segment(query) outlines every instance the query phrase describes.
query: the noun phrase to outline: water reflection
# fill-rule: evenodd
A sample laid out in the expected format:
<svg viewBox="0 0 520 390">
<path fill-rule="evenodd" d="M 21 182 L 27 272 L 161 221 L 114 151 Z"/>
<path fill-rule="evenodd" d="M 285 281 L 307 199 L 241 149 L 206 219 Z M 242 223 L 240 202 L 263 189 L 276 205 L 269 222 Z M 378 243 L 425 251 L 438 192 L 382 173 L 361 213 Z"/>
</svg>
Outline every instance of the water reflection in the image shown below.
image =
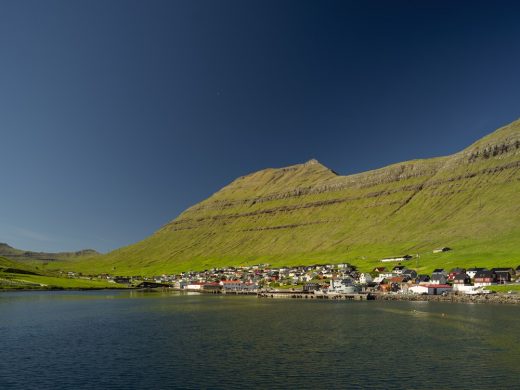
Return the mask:
<svg viewBox="0 0 520 390">
<path fill-rule="evenodd" d="M 250 296 L 186 295 L 174 292 L 145 293 L 136 291 L 96 291 L 92 292 L 40 292 L 0 294 L 0 385 L 0 389 L 111 388 L 295 388 L 459 388 L 520 388 L 518 306 L 505 306 L 404 302 L 327 302 L 259 299 Z"/>
</svg>

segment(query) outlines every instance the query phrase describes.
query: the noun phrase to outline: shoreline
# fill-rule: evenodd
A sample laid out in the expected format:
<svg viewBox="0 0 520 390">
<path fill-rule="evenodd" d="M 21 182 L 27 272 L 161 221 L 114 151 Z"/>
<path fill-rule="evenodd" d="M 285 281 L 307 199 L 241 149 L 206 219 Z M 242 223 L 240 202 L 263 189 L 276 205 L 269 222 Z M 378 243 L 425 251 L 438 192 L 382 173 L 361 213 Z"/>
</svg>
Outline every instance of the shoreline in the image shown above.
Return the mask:
<svg viewBox="0 0 520 390">
<path fill-rule="evenodd" d="M 455 303 L 478 304 L 506 304 L 511 305 L 520 304 L 520 294 L 496 293 L 473 295 L 460 294 L 438 295 L 396 294 L 383 294 L 379 293 L 359 294 L 345 294 L 323 295 L 318 295 L 296 291 L 291 292 L 271 291 L 272 292 L 244 293 L 238 293 L 217 294 L 224 296 L 231 296 L 256 295 L 257 298 L 270 299 L 294 299 L 317 300 L 370 301 L 397 301 L 420 302 L 436 302 Z M 40 289 L 36 288 L 30 289 L 0 289 L 0 293 L 7 292 L 47 292 L 70 291 L 139 291 L 144 293 L 153 292 L 191 292 L 174 289 L 157 288 L 157 289 L 148 288 L 144 289 L 134 288 L 100 288 L 50 288 Z M 192 292 L 203 295 L 218 295 L 211 292 Z"/>
<path fill-rule="evenodd" d="M 132 290 L 136 290 L 136 288 L 124 288 L 118 287 L 114 288 L 108 287 L 85 287 L 63 288 L 55 287 L 53 288 L 20 288 L 6 289 L 4 288 L 0 289 L 0 293 L 7 292 L 29 292 L 33 291 L 44 292 L 49 291 L 47 292 L 68 291 L 91 291 L 110 290 L 117 291 Z"/>
<path fill-rule="evenodd" d="M 420 302 L 438 302 L 455 303 L 478 304 L 520 304 L 520 294 L 494 293 L 475 295 L 460 294 L 436 295 L 402 294 L 383 294 L 379 293 L 359 294 L 347 294 L 317 295 L 300 292 L 271 292 L 269 293 L 257 293 L 258 298 L 277 299 L 300 299 L 323 300 L 368 301 L 397 301 Z"/>
<path fill-rule="evenodd" d="M 415 295 L 393 294 L 379 294 L 376 298 L 376 300 L 385 301 L 398 301 L 421 302 L 446 302 L 451 303 L 484 304 L 520 304 L 520 294 L 496 293 L 492 293 L 488 294 L 473 295 L 461 294 L 450 294 L 445 296 L 441 295 Z"/>
</svg>

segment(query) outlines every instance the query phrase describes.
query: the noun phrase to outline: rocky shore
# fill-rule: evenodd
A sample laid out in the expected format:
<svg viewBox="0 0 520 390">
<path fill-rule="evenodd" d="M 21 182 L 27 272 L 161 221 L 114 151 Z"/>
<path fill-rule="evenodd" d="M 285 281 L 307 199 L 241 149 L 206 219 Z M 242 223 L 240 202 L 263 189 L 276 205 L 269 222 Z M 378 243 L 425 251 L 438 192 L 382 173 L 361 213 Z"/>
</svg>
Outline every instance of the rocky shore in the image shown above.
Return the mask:
<svg viewBox="0 0 520 390">
<path fill-rule="evenodd" d="M 441 295 L 428 295 L 406 294 L 376 294 L 376 300 L 408 301 L 428 301 L 443 302 L 466 303 L 482 303 L 505 304 L 520 304 L 520 294 L 493 293 L 493 294 L 470 295 L 462 294 L 449 294 L 445 296 Z"/>
</svg>

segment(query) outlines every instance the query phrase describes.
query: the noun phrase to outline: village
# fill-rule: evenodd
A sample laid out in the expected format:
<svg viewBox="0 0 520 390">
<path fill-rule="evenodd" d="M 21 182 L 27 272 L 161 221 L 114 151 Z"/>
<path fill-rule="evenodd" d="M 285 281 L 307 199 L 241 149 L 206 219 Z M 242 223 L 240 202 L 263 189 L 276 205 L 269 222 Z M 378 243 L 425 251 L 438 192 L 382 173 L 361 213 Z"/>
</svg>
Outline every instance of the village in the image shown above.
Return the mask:
<svg viewBox="0 0 520 390">
<path fill-rule="evenodd" d="M 516 267 L 500 267 L 490 269 L 474 267 L 470 268 L 435 269 L 431 274 L 421 274 L 404 264 L 411 256 L 381 259 L 384 265 L 376 267 L 370 272 L 359 272 L 356 266 L 348 263 L 307 265 L 286 267 L 272 267 L 268 264 L 262 264 L 247 266 L 217 268 L 201 271 L 192 271 L 175 274 L 150 277 L 134 276 L 115 276 L 107 274 L 88 276 L 70 272 L 66 275 L 71 278 L 103 279 L 122 287 L 145 289 L 171 289 L 180 291 L 221 294 L 256 294 L 264 296 L 268 293 L 288 294 L 293 293 L 311 294 L 317 297 L 348 295 L 422 295 L 445 296 L 450 294 L 465 295 L 490 294 L 494 285 L 511 286 L 511 292 L 516 292 L 520 283 L 520 265 Z"/>
</svg>

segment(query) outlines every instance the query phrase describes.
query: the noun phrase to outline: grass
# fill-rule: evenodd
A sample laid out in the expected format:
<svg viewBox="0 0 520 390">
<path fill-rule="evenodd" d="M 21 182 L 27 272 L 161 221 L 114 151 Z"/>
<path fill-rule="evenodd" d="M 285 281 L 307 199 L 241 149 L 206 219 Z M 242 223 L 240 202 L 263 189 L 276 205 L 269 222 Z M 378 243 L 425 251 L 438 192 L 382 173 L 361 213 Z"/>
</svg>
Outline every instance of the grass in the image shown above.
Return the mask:
<svg viewBox="0 0 520 390">
<path fill-rule="evenodd" d="M 520 284 L 516 284 L 512 285 L 495 285 L 487 287 L 485 288 L 488 290 L 503 293 L 510 292 L 508 291 L 520 292 Z"/>
<path fill-rule="evenodd" d="M 65 277 L 61 277 L 51 272 L 43 272 L 26 264 L 16 262 L 0 257 L 0 289 L 6 290 L 17 289 L 88 289 L 111 288 L 122 288 L 122 286 L 112 283 L 106 281 L 98 280 L 74 279 Z"/>
</svg>

